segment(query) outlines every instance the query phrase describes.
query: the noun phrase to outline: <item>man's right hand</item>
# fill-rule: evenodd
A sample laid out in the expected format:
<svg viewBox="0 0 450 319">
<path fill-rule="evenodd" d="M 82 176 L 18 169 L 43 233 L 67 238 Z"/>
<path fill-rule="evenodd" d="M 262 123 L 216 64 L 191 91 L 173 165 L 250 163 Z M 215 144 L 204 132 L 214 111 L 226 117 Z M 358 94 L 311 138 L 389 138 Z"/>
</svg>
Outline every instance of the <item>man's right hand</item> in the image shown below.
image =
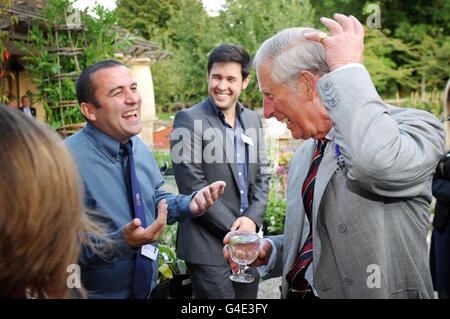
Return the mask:
<svg viewBox="0 0 450 319">
<path fill-rule="evenodd" d="M 335 20 L 323 17 L 319 20 L 330 30 L 330 36 L 327 36 L 321 40 L 325 53 L 326 61 L 331 71 L 350 63 L 356 63 L 363 64 L 364 42 L 364 28 L 356 18 L 352 16 L 348 17 L 341 14 L 334 14 L 334 18 Z M 319 32 L 311 32 L 304 35 L 307 40 L 320 41 Z"/>
<path fill-rule="evenodd" d="M 137 248 L 143 245 L 149 244 L 157 241 L 159 237 L 164 230 L 166 226 L 167 216 L 167 206 L 165 198 L 158 203 L 158 213 L 157 218 L 151 225 L 144 229 L 141 225 L 141 221 L 138 217 L 134 219 L 124 227 L 123 232 L 124 239 L 131 248 Z"/>
<path fill-rule="evenodd" d="M 271 242 L 267 239 L 261 238 L 259 247 L 258 258 L 252 263 L 247 266 L 256 267 L 262 265 L 266 265 L 269 261 L 272 251 L 272 246 Z M 223 252 L 224 258 L 228 260 L 233 271 L 233 273 L 237 273 L 239 269 L 239 265 L 232 260 L 228 250 L 228 246 L 231 236 L 235 233 L 240 231 L 238 230 L 227 233 L 223 240 L 224 245 Z"/>
</svg>

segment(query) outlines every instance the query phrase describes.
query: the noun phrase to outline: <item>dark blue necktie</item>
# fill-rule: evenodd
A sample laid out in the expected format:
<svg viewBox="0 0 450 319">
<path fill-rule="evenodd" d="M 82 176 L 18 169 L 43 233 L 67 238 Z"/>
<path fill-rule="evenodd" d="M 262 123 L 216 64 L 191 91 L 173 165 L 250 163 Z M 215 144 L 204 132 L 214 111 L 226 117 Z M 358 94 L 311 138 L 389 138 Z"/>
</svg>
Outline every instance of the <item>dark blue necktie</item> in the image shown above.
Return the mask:
<svg viewBox="0 0 450 319">
<path fill-rule="evenodd" d="M 134 218 L 139 218 L 141 221 L 143 229 L 147 227 L 142 196 L 141 197 L 140 185 L 136 173 L 135 165 L 131 141 L 128 142 L 120 147 L 124 147 L 125 151 L 128 155 L 127 176 L 130 188 L 131 198 L 133 204 Z M 149 293 L 152 276 L 152 261 L 149 259 L 141 255 L 142 246 L 137 253 L 136 260 L 133 284 L 132 289 L 135 298 L 140 299 L 145 299 Z"/>
</svg>

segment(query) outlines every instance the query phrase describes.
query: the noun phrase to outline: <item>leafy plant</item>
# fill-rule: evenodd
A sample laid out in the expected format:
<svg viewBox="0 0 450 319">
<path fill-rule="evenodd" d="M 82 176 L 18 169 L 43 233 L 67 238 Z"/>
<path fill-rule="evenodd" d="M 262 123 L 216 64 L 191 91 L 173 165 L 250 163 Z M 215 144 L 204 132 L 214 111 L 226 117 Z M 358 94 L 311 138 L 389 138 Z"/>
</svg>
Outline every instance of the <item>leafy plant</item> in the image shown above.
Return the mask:
<svg viewBox="0 0 450 319">
<path fill-rule="evenodd" d="M 18 20 L 16 16 L 12 14 L 7 14 L 6 10 L 11 8 L 12 3 L 11 0 L 0 0 L 0 20 L 2 23 L 2 28 L 9 23 L 9 28 L 8 32 L 0 31 L 0 80 L 1 78 L 0 87 L 0 102 L 9 102 L 8 96 L 3 91 L 4 86 L 3 83 L 4 76 L 6 75 L 4 71 L 4 67 L 9 57 L 9 53 L 6 50 L 5 43 L 8 42 L 13 32 L 14 25 L 18 23 Z"/>
<path fill-rule="evenodd" d="M 267 229 L 266 229 L 269 234 L 282 234 L 284 231 L 284 227 L 286 207 L 286 198 L 281 195 L 279 182 L 276 177 L 272 177 L 270 181 L 269 193 L 268 198 L 266 213 L 264 219 Z"/>
<path fill-rule="evenodd" d="M 427 111 L 437 116 L 438 117 L 440 117 L 443 111 L 443 101 L 441 100 L 437 100 L 425 101 L 418 98 L 417 99 L 413 98 L 409 99 L 401 104 L 401 106 L 406 107 L 414 108 Z"/>
<path fill-rule="evenodd" d="M 159 271 L 158 276 L 157 283 L 171 279 L 173 279 L 174 274 L 185 273 L 186 267 L 184 260 L 178 259 L 175 250 L 176 244 L 177 230 L 178 224 L 174 224 L 172 225 L 167 225 L 166 228 L 161 235 L 159 239 L 159 252 L 158 269 Z"/>
<path fill-rule="evenodd" d="M 272 177 L 269 186 L 269 193 L 264 222 L 266 229 L 264 230 L 270 234 L 282 234 L 284 231 L 284 227 L 286 208 L 286 194 L 288 175 L 288 166 L 294 152 L 290 150 L 280 151 L 278 144 L 273 145 L 270 141 L 268 149 L 268 157 L 270 161 L 270 165 L 272 168 Z"/>
<path fill-rule="evenodd" d="M 157 164 L 160 169 L 162 174 L 166 174 L 169 171 L 171 171 L 172 167 L 171 155 L 169 150 L 152 150 L 153 155 Z"/>
<path fill-rule="evenodd" d="M 78 123 L 85 121 L 77 104 L 61 108 L 60 101 L 76 101 L 75 81 L 76 75 L 86 67 L 101 60 L 114 58 L 115 53 L 128 47 L 135 39 L 127 33 L 121 35 L 114 27 L 117 19 L 115 11 L 110 11 L 98 4 L 94 8 L 94 12 L 99 18 L 89 16 L 86 8 L 80 15 L 79 25 L 88 28 L 84 31 L 76 30 L 59 30 L 55 32 L 57 28 L 67 24 L 67 9 L 71 7 L 73 1 L 65 0 L 48 0 L 48 5 L 41 10 L 44 18 L 34 18 L 45 24 L 47 32 L 42 30 L 37 24 L 33 25 L 28 34 L 30 44 L 23 42 L 16 43 L 26 55 L 23 60 L 28 62 L 24 67 L 32 76 L 32 81 L 36 86 L 38 92 L 32 96 L 36 102 L 42 101 L 47 114 L 47 121 L 53 129 L 58 129 L 63 123 L 67 125 Z M 83 53 L 75 56 L 59 55 L 53 51 L 58 48 L 81 48 Z M 59 84 L 56 76 L 65 75 Z"/>
</svg>

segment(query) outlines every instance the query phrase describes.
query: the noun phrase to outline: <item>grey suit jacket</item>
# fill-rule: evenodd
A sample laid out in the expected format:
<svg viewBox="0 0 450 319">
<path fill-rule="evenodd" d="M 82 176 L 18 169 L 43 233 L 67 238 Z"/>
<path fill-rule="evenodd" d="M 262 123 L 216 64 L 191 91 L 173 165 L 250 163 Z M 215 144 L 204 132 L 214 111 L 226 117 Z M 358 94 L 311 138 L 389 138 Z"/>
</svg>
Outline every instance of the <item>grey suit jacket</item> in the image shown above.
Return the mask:
<svg viewBox="0 0 450 319">
<path fill-rule="evenodd" d="M 444 130 L 438 119 L 424 111 L 396 107 L 385 104 L 378 95 L 367 71 L 362 68 L 354 67 L 330 73 L 320 78 L 318 86 L 322 101 L 328 111 L 335 127 L 335 139 L 329 142 L 317 174 L 313 204 L 313 282 L 320 298 L 434 298 L 428 261 L 427 235 L 429 226 L 429 206 L 432 200 L 431 185 L 434 169 L 444 148 Z M 282 288 L 282 297 L 286 296 L 288 286 L 285 277 L 301 247 L 302 235 L 305 231 L 305 215 L 300 192 L 317 143 L 311 139 L 304 143 L 292 158 L 289 171 L 287 198 L 287 211 L 284 235 L 273 238 L 278 250 L 277 265 L 269 276 L 283 275 Z M 346 168 L 338 170 L 335 142 L 339 145 L 346 162 Z"/>
<path fill-rule="evenodd" d="M 240 190 L 238 186 L 238 173 L 237 166 L 234 160 L 234 149 L 226 134 L 225 128 L 213 109 L 209 98 L 190 108 L 177 113 L 174 122 L 174 127 L 171 136 L 171 146 L 173 166 L 178 189 L 181 194 L 189 194 L 215 181 L 222 180 L 226 182 L 225 192 L 206 213 L 199 217 L 179 224 L 177 240 L 177 256 L 191 263 L 211 265 L 220 265 L 226 262 L 222 254 L 223 238 L 230 228 L 232 224 L 240 216 Z M 257 227 L 261 227 L 265 213 L 267 201 L 270 175 L 267 164 L 267 158 L 261 121 L 258 114 L 246 108 L 240 115 L 244 131 L 253 140 L 253 145 L 247 145 L 249 158 L 248 169 L 248 194 L 249 206 L 243 216 L 249 217 L 256 223 Z"/>
</svg>

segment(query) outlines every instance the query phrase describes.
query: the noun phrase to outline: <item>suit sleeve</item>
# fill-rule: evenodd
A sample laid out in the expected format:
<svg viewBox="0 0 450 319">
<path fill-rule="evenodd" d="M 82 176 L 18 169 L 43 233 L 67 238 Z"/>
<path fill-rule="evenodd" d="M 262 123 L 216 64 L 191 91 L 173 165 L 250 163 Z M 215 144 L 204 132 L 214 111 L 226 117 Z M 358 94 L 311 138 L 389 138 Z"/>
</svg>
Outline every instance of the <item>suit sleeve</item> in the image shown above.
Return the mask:
<svg viewBox="0 0 450 319">
<path fill-rule="evenodd" d="M 445 131 L 439 120 L 430 113 L 418 110 L 392 107 L 383 102 L 377 92 L 366 69 L 352 67 L 341 70 L 337 70 L 324 76 L 319 80 L 318 87 L 323 104 L 327 109 L 336 131 L 336 141 L 348 166 L 348 177 L 356 182 L 363 188 L 378 195 L 390 197 L 410 197 L 424 195 L 423 182 L 429 182 L 440 156 L 443 152 Z"/>
<path fill-rule="evenodd" d="M 200 153 L 202 150 L 202 130 L 198 131 L 194 130 L 194 119 L 186 112 L 182 110 L 175 116 L 173 131 L 171 135 L 171 154 L 176 182 L 180 193 L 183 194 L 189 194 L 202 188 L 210 184 L 205 177 L 202 166 L 201 156 L 194 145 L 198 145 Z M 212 232 L 222 236 L 228 231 L 235 219 L 234 214 L 223 203 L 223 196 L 217 199 L 213 206 L 208 209 L 198 220 L 202 223 Z"/>
<path fill-rule="evenodd" d="M 284 266 L 282 261 L 283 249 L 283 245 L 284 235 L 277 235 L 273 236 L 270 236 L 264 237 L 270 240 L 273 247 L 272 254 L 275 254 L 275 256 L 270 256 L 274 258 L 274 261 L 267 273 L 263 278 L 265 280 L 278 277 L 282 275 L 282 273 Z"/>
</svg>

